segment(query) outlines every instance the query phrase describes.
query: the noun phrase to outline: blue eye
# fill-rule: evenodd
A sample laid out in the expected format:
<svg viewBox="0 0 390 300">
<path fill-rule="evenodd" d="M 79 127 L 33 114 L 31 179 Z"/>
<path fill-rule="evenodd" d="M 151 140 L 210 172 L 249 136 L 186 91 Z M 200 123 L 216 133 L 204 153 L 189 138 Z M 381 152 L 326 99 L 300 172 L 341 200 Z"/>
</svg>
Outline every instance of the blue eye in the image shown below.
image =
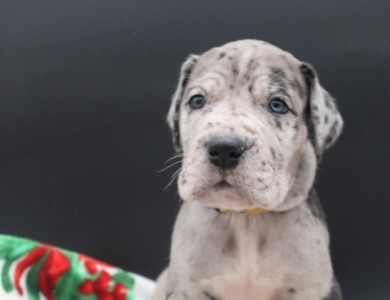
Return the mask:
<svg viewBox="0 0 390 300">
<path fill-rule="evenodd" d="M 205 104 L 206 103 L 206 99 L 201 95 L 195 95 L 191 97 L 190 100 L 189 104 L 192 109 L 198 109 L 202 108 Z"/>
<path fill-rule="evenodd" d="M 274 98 L 270 101 L 269 106 L 271 111 L 280 114 L 286 114 L 289 110 L 289 109 L 287 105 L 284 100 L 283 100 L 279 98 Z"/>
</svg>

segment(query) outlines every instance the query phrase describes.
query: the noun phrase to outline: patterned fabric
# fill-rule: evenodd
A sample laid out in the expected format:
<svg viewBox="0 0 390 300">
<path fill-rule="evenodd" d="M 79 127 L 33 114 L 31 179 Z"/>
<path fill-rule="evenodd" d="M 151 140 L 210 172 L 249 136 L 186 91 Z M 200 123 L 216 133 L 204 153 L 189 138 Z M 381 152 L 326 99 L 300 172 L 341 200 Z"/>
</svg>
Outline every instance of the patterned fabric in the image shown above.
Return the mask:
<svg viewBox="0 0 390 300">
<path fill-rule="evenodd" d="M 0 300 L 108 300 L 149 300 L 154 287 L 154 282 L 135 274 L 127 272 L 107 264 L 77 253 L 38 243 L 30 240 L 0 234 Z"/>
</svg>

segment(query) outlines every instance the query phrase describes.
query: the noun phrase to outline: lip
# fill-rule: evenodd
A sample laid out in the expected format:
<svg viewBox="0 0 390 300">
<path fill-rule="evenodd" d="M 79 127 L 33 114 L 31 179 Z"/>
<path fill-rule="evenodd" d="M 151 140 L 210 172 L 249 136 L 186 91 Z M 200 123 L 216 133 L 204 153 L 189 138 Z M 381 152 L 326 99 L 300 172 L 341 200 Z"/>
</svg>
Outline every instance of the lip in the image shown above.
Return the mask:
<svg viewBox="0 0 390 300">
<path fill-rule="evenodd" d="M 223 188 L 233 187 L 233 186 L 224 180 L 221 181 L 215 185 L 216 187 Z"/>
</svg>

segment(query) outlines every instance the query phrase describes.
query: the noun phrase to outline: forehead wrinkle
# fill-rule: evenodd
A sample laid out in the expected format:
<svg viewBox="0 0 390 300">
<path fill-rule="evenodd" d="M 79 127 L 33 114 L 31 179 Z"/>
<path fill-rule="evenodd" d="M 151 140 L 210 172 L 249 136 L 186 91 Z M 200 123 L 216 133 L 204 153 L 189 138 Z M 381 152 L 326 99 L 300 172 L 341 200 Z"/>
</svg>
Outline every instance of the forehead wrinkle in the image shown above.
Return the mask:
<svg viewBox="0 0 390 300">
<path fill-rule="evenodd" d="M 226 85 L 228 84 L 228 80 L 226 75 L 221 71 L 215 70 L 211 71 L 207 71 L 202 74 L 198 75 L 195 78 L 197 78 L 189 83 L 189 87 L 202 85 L 203 86 L 207 86 L 215 82 L 216 86 L 221 86 Z"/>
<path fill-rule="evenodd" d="M 192 88 L 194 86 L 202 86 L 207 84 L 208 83 L 214 82 L 218 85 L 220 85 L 220 79 L 219 79 L 216 77 L 210 76 L 205 78 L 199 79 L 191 84 L 190 87 Z"/>
<path fill-rule="evenodd" d="M 254 76 L 253 77 L 251 83 L 255 88 L 258 86 L 262 85 L 266 83 L 268 83 L 269 79 L 268 78 L 269 74 L 267 73 L 261 73 Z"/>
<path fill-rule="evenodd" d="M 208 93 L 206 89 L 202 86 L 199 86 L 196 85 L 192 86 L 188 88 L 186 93 L 185 96 L 191 95 L 193 90 L 198 90 L 202 91 L 203 95 L 206 96 L 208 95 Z M 196 94 L 195 92 L 194 95 Z"/>
<path fill-rule="evenodd" d="M 255 47 L 251 47 L 248 49 L 240 55 L 240 61 L 239 59 L 238 69 L 239 73 L 246 74 L 250 71 L 249 66 L 250 68 L 250 61 L 251 63 L 254 59 L 255 55 L 257 49 Z"/>
</svg>

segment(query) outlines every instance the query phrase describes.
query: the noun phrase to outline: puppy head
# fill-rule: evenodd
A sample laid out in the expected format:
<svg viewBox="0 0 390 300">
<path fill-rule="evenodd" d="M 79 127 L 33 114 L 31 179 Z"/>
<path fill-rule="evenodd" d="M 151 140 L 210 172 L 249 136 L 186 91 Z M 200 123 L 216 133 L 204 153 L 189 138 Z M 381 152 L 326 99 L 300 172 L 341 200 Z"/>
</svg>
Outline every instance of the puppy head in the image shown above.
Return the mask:
<svg viewBox="0 0 390 300">
<path fill-rule="evenodd" d="M 305 200 L 314 179 L 317 162 L 322 156 L 323 152 L 335 142 L 342 130 L 343 122 L 334 100 L 321 86 L 315 71 L 310 65 L 299 61 L 290 54 L 265 42 L 252 40 L 244 40 L 226 44 L 222 47 L 214 48 L 200 56 L 192 55 L 182 65 L 179 82 L 168 115 L 168 122 L 173 134 L 175 150 L 183 152 L 183 164 L 178 183 L 180 196 L 186 201 L 199 201 L 206 206 L 239 210 L 261 207 L 265 209 L 283 211 L 291 208 Z M 314 137 L 309 141 L 308 133 Z"/>
</svg>

